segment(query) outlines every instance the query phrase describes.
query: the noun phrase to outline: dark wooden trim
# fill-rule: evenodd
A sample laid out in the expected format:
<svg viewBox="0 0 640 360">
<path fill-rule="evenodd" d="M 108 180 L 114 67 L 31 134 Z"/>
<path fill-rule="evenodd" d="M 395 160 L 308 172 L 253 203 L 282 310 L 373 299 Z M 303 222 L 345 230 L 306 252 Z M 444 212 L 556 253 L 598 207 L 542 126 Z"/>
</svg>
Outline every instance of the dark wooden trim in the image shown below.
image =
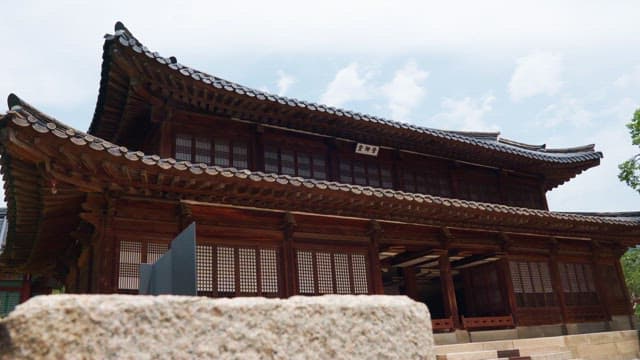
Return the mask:
<svg viewBox="0 0 640 360">
<path fill-rule="evenodd" d="M 506 310 L 512 315 L 514 325 L 517 326 L 518 322 L 516 312 L 517 314 L 517 304 L 510 271 L 509 260 L 505 255 L 501 255 L 498 266 L 499 266 L 499 271 L 501 283 L 503 290 L 503 294 L 504 298 L 503 302 L 507 308 Z"/>
<path fill-rule="evenodd" d="M 562 283 L 558 266 L 557 245 L 552 243 L 550 261 L 549 265 L 551 274 L 553 291 L 554 291 L 557 297 L 557 303 L 560 308 L 562 319 L 563 325 L 563 332 L 566 333 L 566 324 L 569 323 L 569 316 L 565 300 L 564 291 Z"/>
<path fill-rule="evenodd" d="M 444 307 L 445 317 L 451 317 L 455 328 L 460 328 L 461 325 L 459 316 L 454 284 L 451 269 L 449 258 L 447 254 L 442 254 L 439 259 L 440 274 Z"/>
<path fill-rule="evenodd" d="M 284 214 L 283 221 L 282 267 L 284 274 L 284 291 L 285 297 L 289 297 L 298 293 L 297 287 L 295 284 L 295 280 L 297 276 L 296 268 L 297 270 L 296 261 L 296 255 L 292 245 L 294 232 L 297 225 L 294 216 L 288 212 Z"/>
<path fill-rule="evenodd" d="M 409 297 L 414 300 L 419 301 L 418 296 L 417 290 L 416 275 L 416 270 L 414 266 L 410 266 L 402 268 L 405 288 L 405 294 Z"/>
<path fill-rule="evenodd" d="M 371 220 L 368 227 L 369 237 L 370 235 L 369 256 L 370 269 L 369 273 L 374 294 L 384 294 L 384 287 L 382 279 L 382 271 L 379 258 L 379 241 L 382 234 L 382 229 L 377 221 Z"/>
</svg>

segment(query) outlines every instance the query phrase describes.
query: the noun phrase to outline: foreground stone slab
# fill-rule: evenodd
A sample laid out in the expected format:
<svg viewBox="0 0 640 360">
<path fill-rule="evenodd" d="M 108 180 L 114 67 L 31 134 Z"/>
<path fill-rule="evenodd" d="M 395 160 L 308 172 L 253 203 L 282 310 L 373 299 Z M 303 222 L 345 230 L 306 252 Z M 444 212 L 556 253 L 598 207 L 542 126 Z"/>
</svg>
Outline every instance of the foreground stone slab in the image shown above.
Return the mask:
<svg viewBox="0 0 640 360">
<path fill-rule="evenodd" d="M 50 358 L 148 359 L 154 358 L 191 359 L 221 359 L 434 359 L 433 342 L 429 312 L 425 306 L 406 297 L 390 296 L 342 296 L 296 297 L 285 299 L 246 298 L 226 299 L 213 299 L 200 297 L 110 295 L 55 295 L 35 297 L 22 305 L 0 322 L 0 359 Z"/>
</svg>

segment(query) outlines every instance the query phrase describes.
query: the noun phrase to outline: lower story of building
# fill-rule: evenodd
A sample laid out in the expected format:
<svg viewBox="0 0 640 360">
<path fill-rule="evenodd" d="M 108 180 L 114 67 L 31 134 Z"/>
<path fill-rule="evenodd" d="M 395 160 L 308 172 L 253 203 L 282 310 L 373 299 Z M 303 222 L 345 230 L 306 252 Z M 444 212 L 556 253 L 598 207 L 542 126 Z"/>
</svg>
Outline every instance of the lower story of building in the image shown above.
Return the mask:
<svg viewBox="0 0 640 360">
<path fill-rule="evenodd" d="M 95 212 L 95 217 L 85 215 L 94 225 L 67 255 L 64 281 L 67 291 L 83 293 L 137 293 L 139 284 L 139 267 L 141 263 L 153 263 L 168 250 L 170 241 L 188 224 L 195 221 L 197 229 L 197 286 L 199 295 L 214 297 L 256 296 L 285 297 L 297 295 L 348 294 L 380 294 L 405 295 L 426 304 L 431 312 L 433 328 L 442 342 L 469 341 L 469 332 L 486 330 L 525 337 L 632 328 L 632 311 L 619 260 L 625 249 L 602 240 L 583 237 L 558 237 L 551 234 L 523 232 L 503 232 L 498 229 L 466 229 L 460 226 L 444 227 L 270 210 L 187 201 L 153 201 L 146 199 L 122 197 L 110 202 L 108 211 Z"/>
</svg>

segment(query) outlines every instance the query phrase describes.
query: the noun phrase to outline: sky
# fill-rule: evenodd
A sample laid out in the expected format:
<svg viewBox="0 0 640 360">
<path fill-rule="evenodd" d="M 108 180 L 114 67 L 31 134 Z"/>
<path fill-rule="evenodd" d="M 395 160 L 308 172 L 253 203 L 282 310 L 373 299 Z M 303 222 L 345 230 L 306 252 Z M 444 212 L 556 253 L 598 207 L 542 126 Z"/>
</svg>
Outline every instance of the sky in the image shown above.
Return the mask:
<svg viewBox="0 0 640 360">
<path fill-rule="evenodd" d="M 451 130 L 499 131 L 502 137 L 531 144 L 547 144 L 548 148 L 576 146 L 593 143 L 605 154 L 601 164 L 547 194 L 551 211 L 640 211 L 640 195 L 617 180 L 617 165 L 640 150 L 632 145 L 625 125 L 640 106 L 640 27 L 637 20 L 640 2 L 634 1 L 375 1 L 221 1 L 109 1 L 101 2 L 73 1 L 20 1 L 4 7 L 0 30 L 0 97 L 13 92 L 41 110 L 78 129 L 87 131 L 94 111 L 100 76 L 103 34 L 112 33 L 115 22 L 121 20 L 143 44 L 167 57 L 175 55 L 180 63 L 244 85 L 290 97 L 322 103 L 418 125 Z"/>
</svg>

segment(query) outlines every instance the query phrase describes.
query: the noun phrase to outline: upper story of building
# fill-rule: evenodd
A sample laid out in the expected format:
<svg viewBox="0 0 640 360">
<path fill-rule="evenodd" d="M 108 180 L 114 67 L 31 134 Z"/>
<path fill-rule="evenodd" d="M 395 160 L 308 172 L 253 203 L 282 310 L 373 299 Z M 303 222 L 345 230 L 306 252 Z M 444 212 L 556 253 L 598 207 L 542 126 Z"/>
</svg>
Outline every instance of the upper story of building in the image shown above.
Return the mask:
<svg viewBox="0 0 640 360">
<path fill-rule="evenodd" d="M 546 192 L 591 167 L 598 165 L 602 156 L 592 145 L 566 149 L 550 149 L 543 145 L 528 145 L 501 138 L 498 133 L 480 133 L 449 131 L 420 127 L 299 100 L 277 96 L 242 86 L 179 64 L 174 56 L 166 58 L 146 48 L 120 23 L 116 23 L 115 34 L 105 36 L 101 82 L 96 111 L 88 133 L 128 148 L 184 161 L 353 184 L 476 201 L 547 210 Z"/>
</svg>

